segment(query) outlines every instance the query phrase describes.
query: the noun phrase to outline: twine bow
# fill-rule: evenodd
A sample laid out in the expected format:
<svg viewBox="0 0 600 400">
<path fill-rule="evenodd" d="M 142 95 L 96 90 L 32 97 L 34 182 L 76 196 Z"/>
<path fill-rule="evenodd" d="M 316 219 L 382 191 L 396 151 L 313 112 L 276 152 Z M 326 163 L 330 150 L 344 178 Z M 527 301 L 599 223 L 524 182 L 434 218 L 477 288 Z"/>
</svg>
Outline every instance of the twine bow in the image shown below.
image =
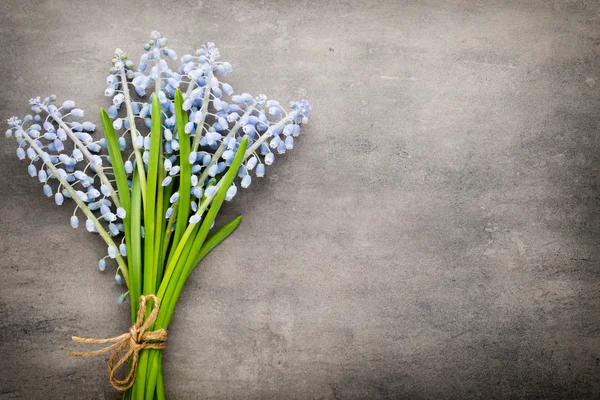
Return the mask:
<svg viewBox="0 0 600 400">
<path fill-rule="evenodd" d="M 143 349 L 156 349 L 160 350 L 164 349 L 167 336 L 167 331 L 164 329 L 146 332 L 150 325 L 152 325 L 158 316 L 159 308 L 159 301 L 155 295 L 140 296 L 140 303 L 135 324 L 129 330 L 129 332 L 113 338 L 103 339 L 84 338 L 73 336 L 71 340 L 81 343 L 97 344 L 114 343 L 97 351 L 81 352 L 69 352 L 68 356 L 93 356 L 116 349 L 112 355 L 108 362 L 108 368 L 111 385 L 118 391 L 124 391 L 131 387 L 135 380 L 139 355 L 139 351 Z M 132 360 L 129 372 L 125 378 L 121 380 L 115 377 L 115 373 L 120 366 L 126 363 L 130 356 L 132 356 Z M 146 319 L 145 317 L 148 299 L 154 302 L 154 307 Z M 125 352 L 126 347 L 130 348 Z"/>
</svg>

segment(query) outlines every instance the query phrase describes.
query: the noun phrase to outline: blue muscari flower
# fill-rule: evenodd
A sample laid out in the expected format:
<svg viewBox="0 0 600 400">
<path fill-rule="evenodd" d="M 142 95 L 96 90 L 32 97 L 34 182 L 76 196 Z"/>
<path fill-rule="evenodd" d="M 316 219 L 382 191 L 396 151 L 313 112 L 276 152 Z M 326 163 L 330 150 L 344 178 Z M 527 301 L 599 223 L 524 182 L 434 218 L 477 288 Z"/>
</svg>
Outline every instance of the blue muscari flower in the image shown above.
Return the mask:
<svg viewBox="0 0 600 400">
<path fill-rule="evenodd" d="M 213 196 L 216 191 L 216 190 L 215 186 L 210 186 L 206 188 L 205 193 L 206 197 L 210 197 Z"/>
<path fill-rule="evenodd" d="M 127 174 L 131 174 L 133 171 L 133 165 L 131 161 L 126 161 L 124 165 L 125 170 Z"/>
<path fill-rule="evenodd" d="M 201 220 L 201 216 L 194 214 L 189 219 L 189 223 L 192 224 L 196 224 Z"/>
<path fill-rule="evenodd" d="M 214 164 L 210 166 L 208 170 L 208 175 L 212 177 L 216 176 L 216 175 L 218 172 L 218 165 L 216 164 Z"/>
<path fill-rule="evenodd" d="M 195 186 L 192 190 L 193 195 L 199 199 L 201 199 L 203 195 L 204 190 L 203 189 L 203 188 L 199 186 Z"/>
<path fill-rule="evenodd" d="M 106 263 L 105 259 L 100 259 L 98 263 L 98 267 L 100 271 L 105 271 L 106 267 Z"/>
<path fill-rule="evenodd" d="M 117 250 L 116 248 L 112 246 L 108 246 L 107 251 L 109 257 L 114 259 L 115 258 L 117 257 Z"/>
<path fill-rule="evenodd" d="M 271 152 L 270 152 L 265 156 L 265 160 L 264 161 L 266 165 L 271 165 L 274 161 L 274 154 Z"/>
<path fill-rule="evenodd" d="M 45 184 L 43 187 L 43 191 L 44 193 L 47 197 L 51 197 L 53 194 L 52 189 L 49 184 Z"/>
<path fill-rule="evenodd" d="M 86 219 L 86 223 L 85 223 L 87 231 L 90 232 L 95 232 L 97 231 L 93 221 L 90 219 Z"/>
<path fill-rule="evenodd" d="M 168 186 L 172 181 L 172 177 L 170 176 L 168 176 L 164 178 L 161 184 L 163 186 Z"/>
<path fill-rule="evenodd" d="M 242 178 L 241 185 L 242 188 L 248 188 L 251 182 L 251 176 L 248 174 Z"/>
<path fill-rule="evenodd" d="M 119 251 L 122 256 L 127 256 L 127 248 L 125 244 L 123 243 L 122 242 L 119 246 Z"/>
<path fill-rule="evenodd" d="M 257 156 L 253 156 L 248 159 L 246 167 L 248 170 L 252 170 L 257 165 L 258 159 L 255 157 Z"/>
<path fill-rule="evenodd" d="M 237 188 L 234 183 L 227 189 L 225 200 L 230 202 L 237 193 Z"/>
<path fill-rule="evenodd" d="M 265 168 L 264 164 L 259 164 L 256 168 L 256 176 L 259 177 L 264 177 L 265 173 Z"/>
<path fill-rule="evenodd" d="M 110 232 L 113 234 L 111 235 L 117 236 L 120 232 L 120 231 L 117 225 L 113 223 L 109 223 L 108 227 Z"/>
<path fill-rule="evenodd" d="M 121 276 L 117 270 L 117 272 L 115 276 L 115 280 L 116 284 L 122 284 L 123 281 Z"/>
<path fill-rule="evenodd" d="M 77 228 L 79 225 L 79 220 L 77 216 L 73 215 L 70 219 L 70 223 L 73 228 Z"/>
<path fill-rule="evenodd" d="M 31 177 L 33 177 L 37 176 L 37 170 L 35 165 L 31 164 L 28 167 L 28 172 Z"/>
<path fill-rule="evenodd" d="M 123 304 L 125 301 L 127 297 L 128 293 L 124 293 L 119 296 L 117 300 L 119 304 Z M 120 282 L 116 282 L 119 283 L 120 285 Z"/>
<path fill-rule="evenodd" d="M 55 198 L 55 203 L 58 205 L 62 205 L 64 200 L 64 196 L 59 192 L 56 192 L 54 196 Z"/>
</svg>

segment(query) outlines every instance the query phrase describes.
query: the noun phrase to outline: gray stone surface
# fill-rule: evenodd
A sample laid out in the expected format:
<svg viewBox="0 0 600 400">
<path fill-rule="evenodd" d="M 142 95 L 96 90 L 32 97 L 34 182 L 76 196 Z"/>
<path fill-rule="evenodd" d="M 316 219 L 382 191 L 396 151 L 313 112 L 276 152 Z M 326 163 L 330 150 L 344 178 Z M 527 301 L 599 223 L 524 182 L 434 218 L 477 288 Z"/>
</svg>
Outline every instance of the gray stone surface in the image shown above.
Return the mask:
<svg viewBox="0 0 600 400">
<path fill-rule="evenodd" d="M 464 1 L 260 2 L 3 0 L 0 4 L 1 91 L 0 116 L 24 115 L 29 97 L 52 94 L 73 99 L 90 112 L 108 103 L 103 94 L 104 78 L 114 47 L 122 47 L 137 59 L 151 29 L 160 29 L 180 53 L 193 50 L 205 41 L 214 41 L 236 70 L 229 80 L 237 90 L 265 94 L 286 101 L 306 97 L 314 103 L 313 117 L 296 149 L 278 160 L 265 179 L 228 204 L 221 221 L 242 213 L 245 218 L 239 230 L 190 277 L 173 322 L 164 364 L 168 398 L 421 399 L 508 398 L 535 399 L 600 398 L 599 229 L 600 5 L 595 1 Z M 106 249 L 98 238 L 69 227 L 70 206 L 55 207 L 14 155 L 14 142 L 6 140 L 1 144 L 0 240 L 2 284 L 0 291 L 0 399 L 118 399 L 107 380 L 105 358 L 69 359 L 70 335 L 106 337 L 121 333 L 128 325 L 128 308 L 115 303 L 120 291 L 109 272 L 100 273 L 95 265 Z"/>
</svg>

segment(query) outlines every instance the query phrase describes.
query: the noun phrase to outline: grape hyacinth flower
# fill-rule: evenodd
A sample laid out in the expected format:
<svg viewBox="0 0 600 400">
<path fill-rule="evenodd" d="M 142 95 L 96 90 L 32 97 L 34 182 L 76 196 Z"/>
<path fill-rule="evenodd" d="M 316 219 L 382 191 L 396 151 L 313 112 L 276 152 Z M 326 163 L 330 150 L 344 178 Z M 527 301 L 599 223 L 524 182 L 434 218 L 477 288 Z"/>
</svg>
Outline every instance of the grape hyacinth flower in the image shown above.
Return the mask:
<svg viewBox="0 0 600 400">
<path fill-rule="evenodd" d="M 267 168 L 281 155 L 292 149 L 303 125 L 307 123 L 311 107 L 307 100 L 293 101 L 287 110 L 278 101 L 261 94 L 238 93 L 223 79 L 234 70 L 229 62 L 221 61 L 221 55 L 214 43 L 209 42 L 194 52 L 180 57 L 169 47 L 167 38 L 153 30 L 136 65 L 123 50 L 116 48 L 106 81 L 105 95 L 110 98 L 108 107 L 100 113 L 104 138 L 94 139 L 95 124 L 84 119 L 87 114 L 70 99 L 58 104 L 55 96 L 30 99 L 32 113 L 21 119 L 13 117 L 8 120 L 7 137 L 15 137 L 17 144 L 16 157 L 28 162 L 27 173 L 41 183 L 43 193 L 61 206 L 70 199 L 76 204 L 69 221 L 73 228 L 85 227 L 87 231 L 98 234 L 106 243 L 106 254 L 96 265 L 101 272 L 116 262 L 115 283 L 127 285 L 127 291 L 118 297 L 119 304 L 130 298 L 132 322 L 136 321 L 139 298 L 156 295 L 156 320 L 151 324 L 154 329 L 167 330 L 180 293 L 187 277 L 204 256 L 233 232 L 241 221 L 241 216 L 215 230 L 216 217 L 224 201 L 232 201 L 240 190 L 249 188 L 254 180 L 265 176 Z M 125 399 L 163 398 L 161 351 L 149 349 L 139 350 L 139 361 L 132 365 L 138 372 L 115 387 L 125 391 Z"/>
</svg>

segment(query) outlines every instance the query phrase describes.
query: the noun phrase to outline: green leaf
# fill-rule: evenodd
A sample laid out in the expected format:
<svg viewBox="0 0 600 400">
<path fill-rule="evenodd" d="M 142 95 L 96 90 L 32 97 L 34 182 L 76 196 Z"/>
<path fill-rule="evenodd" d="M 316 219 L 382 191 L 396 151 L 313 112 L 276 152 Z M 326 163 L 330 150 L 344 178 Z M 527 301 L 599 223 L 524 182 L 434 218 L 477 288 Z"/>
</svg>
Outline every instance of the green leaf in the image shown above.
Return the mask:
<svg viewBox="0 0 600 400">
<path fill-rule="evenodd" d="M 101 121 L 113 170 L 122 207 L 127 211 L 129 211 L 130 201 L 130 195 L 128 183 L 120 148 L 118 142 L 111 120 L 106 111 L 101 107 L 100 113 Z"/>
<path fill-rule="evenodd" d="M 144 225 L 145 229 L 144 252 L 144 271 L 143 276 L 144 282 L 143 289 L 143 293 L 148 294 L 155 293 L 156 289 L 156 264 L 154 260 L 155 222 L 156 212 L 156 208 L 157 190 L 159 190 L 158 174 L 158 169 L 163 167 L 159 160 L 162 135 L 162 123 L 161 106 L 156 93 L 152 93 L 152 111 L 151 140 L 146 191 L 146 206 L 144 212 Z"/>
<path fill-rule="evenodd" d="M 225 199 L 226 193 L 236 176 L 239 168 L 244 159 L 249 137 L 245 136 L 240 144 L 233 161 L 227 172 L 220 182 L 222 182 L 200 227 L 191 244 L 191 248 L 196 248 L 201 249 L 212 224 L 216 217 Z M 176 303 L 185 282 L 195 264 L 188 262 L 188 258 L 181 256 L 174 259 L 178 266 L 169 271 L 171 275 L 166 280 L 167 285 L 164 289 L 164 295 L 161 300 L 161 310 L 154 327 L 162 328 L 166 328 L 170 322 Z M 159 294 L 163 291 L 164 281 Z"/>
<path fill-rule="evenodd" d="M 240 224 L 242 220 L 242 216 L 238 216 L 233 220 L 223 226 L 216 232 L 205 241 L 197 255 L 193 258 L 191 262 L 193 265 L 190 271 L 190 273 L 207 254 L 224 240 L 235 231 Z"/>
<path fill-rule="evenodd" d="M 131 199 L 129 186 L 122 156 L 117 137 L 110 118 L 105 110 L 101 107 L 100 112 L 100 117 L 104 135 L 117 187 L 120 204 L 127 214 L 123 220 L 125 237 L 125 242 L 129 248 L 132 242 L 131 227 Z M 136 292 L 136 287 L 141 282 L 131 277 L 130 273 L 128 284 L 130 292 L 132 321 L 135 319 L 137 310 L 137 296 L 133 296 Z M 128 266 L 130 271 L 135 268 L 133 261 L 130 256 L 128 259 Z"/>
<path fill-rule="evenodd" d="M 132 181 L 131 213 L 130 222 L 131 220 L 130 231 L 131 229 L 130 241 L 128 244 L 128 256 L 130 272 L 130 277 L 129 296 L 133 311 L 135 311 L 132 317 L 132 322 L 135 322 L 137 311 L 139 304 L 139 298 L 142 290 L 142 243 L 141 232 L 142 210 L 142 191 L 140 177 L 136 169 Z"/>
<path fill-rule="evenodd" d="M 176 229 L 173 238 L 173 247 L 176 248 L 187 227 L 190 207 L 191 175 L 192 175 L 191 166 L 188 160 L 190 152 L 190 138 L 185 132 L 185 126 L 187 122 L 187 114 L 183 109 L 183 97 L 181 91 L 177 88 L 175 96 L 175 111 L 177 131 L 179 136 L 180 150 L 180 158 L 179 156 L 180 165 L 179 194 Z"/>
</svg>

